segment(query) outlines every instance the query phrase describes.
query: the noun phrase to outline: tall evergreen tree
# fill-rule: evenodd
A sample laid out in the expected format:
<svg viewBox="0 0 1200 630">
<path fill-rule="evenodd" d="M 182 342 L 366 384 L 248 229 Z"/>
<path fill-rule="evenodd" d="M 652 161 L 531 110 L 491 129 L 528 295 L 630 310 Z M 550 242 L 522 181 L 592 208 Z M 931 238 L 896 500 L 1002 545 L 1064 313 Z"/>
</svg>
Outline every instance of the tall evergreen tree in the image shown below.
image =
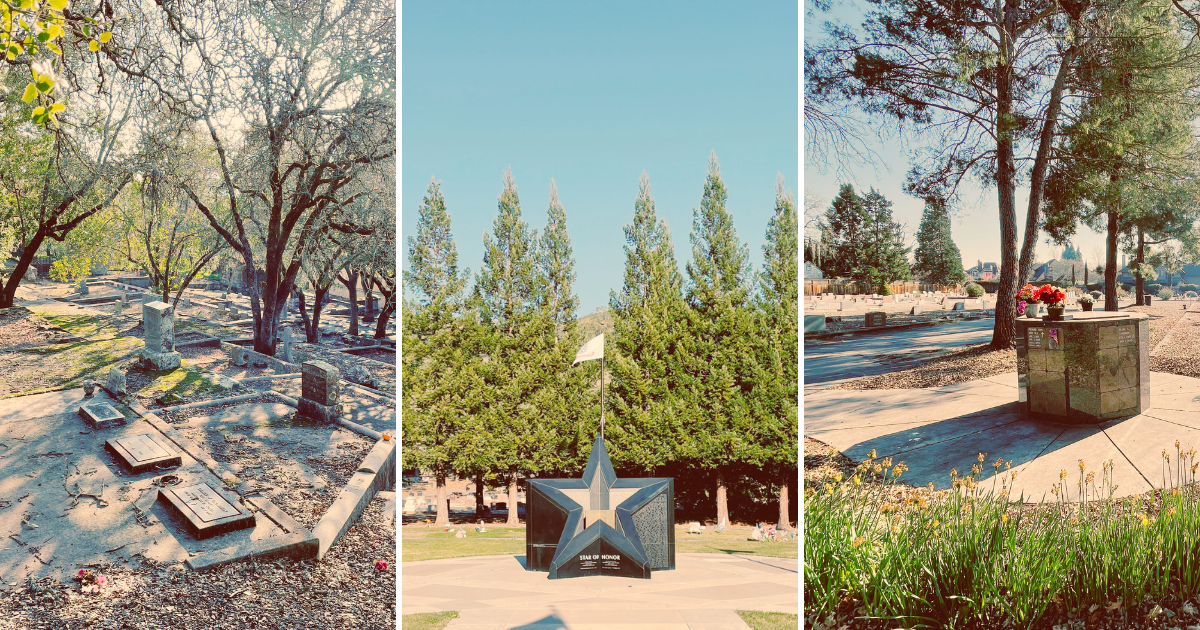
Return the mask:
<svg viewBox="0 0 1200 630">
<path fill-rule="evenodd" d="M 768 223 L 765 242 L 763 246 L 764 266 L 759 278 L 758 308 L 760 324 L 759 334 L 755 336 L 755 361 L 752 400 L 759 425 L 767 429 L 761 435 L 770 478 L 779 484 L 779 528 L 790 528 L 789 489 L 798 477 L 797 459 L 799 427 L 798 402 L 798 367 L 799 359 L 798 314 L 799 283 L 798 266 L 798 217 L 794 199 L 780 174 L 777 182 L 774 214 Z"/>
<path fill-rule="evenodd" d="M 930 197 L 925 200 L 925 207 L 917 236 L 917 245 L 913 267 L 913 274 L 926 282 L 942 285 L 959 285 L 966 279 L 960 252 L 951 235 L 951 224 L 948 207 L 944 199 L 936 197 Z"/>
<path fill-rule="evenodd" d="M 512 489 L 521 477 L 536 473 L 555 460 L 558 441 L 557 428 L 546 423 L 532 401 L 544 385 L 545 361 L 555 342 L 552 320 L 541 307 L 547 283 L 538 268 L 537 231 L 522 220 L 518 193 L 510 172 L 506 172 L 492 231 L 484 235 L 484 263 L 477 280 L 480 296 L 482 318 L 490 332 L 484 375 L 486 386 L 483 424 L 494 445 L 491 474 L 498 476 Z"/>
<path fill-rule="evenodd" d="M 462 326 L 463 291 L 469 270 L 458 271 L 456 247 L 451 232 L 450 217 L 437 181 L 432 179 L 418 211 L 417 232 L 408 238 L 409 269 L 403 276 L 405 291 L 410 297 L 403 302 L 402 351 L 403 373 L 402 384 L 404 467 L 420 467 L 433 474 L 436 480 L 437 524 L 448 524 L 448 515 L 445 481 L 455 470 L 455 461 L 460 450 L 455 442 L 476 406 L 479 389 L 472 364 L 477 359 L 466 351 Z"/>
<path fill-rule="evenodd" d="M 851 277 L 856 268 L 860 267 L 859 260 L 862 253 L 867 221 L 867 216 L 862 201 L 851 184 L 843 184 L 824 217 L 828 240 L 826 247 L 830 253 L 818 264 L 826 278 Z"/>
<path fill-rule="evenodd" d="M 872 187 L 869 193 L 861 198 L 863 213 L 866 217 L 860 255 L 851 276 L 862 291 L 870 290 L 887 293 L 885 285 L 892 282 L 911 280 L 911 270 L 906 257 L 908 250 L 905 246 L 902 225 L 893 221 L 892 203 Z"/>
<path fill-rule="evenodd" d="M 676 261 L 670 232 L 665 221 L 657 218 L 648 177 L 643 171 L 635 204 L 633 220 L 623 228 L 626 241 L 624 281 L 620 292 L 611 292 L 609 301 L 614 330 L 606 351 L 611 382 L 607 393 L 611 415 L 605 431 L 611 455 L 618 466 L 649 471 L 676 459 L 678 447 L 685 437 L 677 398 L 681 380 L 675 355 L 686 316 L 681 277 Z"/>
<path fill-rule="evenodd" d="M 689 282 L 686 296 L 689 307 L 687 333 L 676 356 L 683 368 L 684 391 L 689 433 L 688 447 L 697 466 L 715 472 L 718 528 L 728 525 L 727 483 L 735 466 L 760 464 L 757 432 L 765 430 L 753 421 L 744 388 L 751 379 L 752 353 L 749 345 L 753 332 L 753 316 L 749 306 L 750 270 L 747 245 L 737 237 L 732 217 L 725 207 L 727 195 L 714 152 L 710 157 L 708 174 L 700 207 L 695 210 L 691 235 L 692 259 L 686 266 Z"/>
<path fill-rule="evenodd" d="M 556 338 L 560 338 L 572 331 L 565 331 L 566 326 L 575 322 L 579 300 L 572 292 L 572 284 L 576 275 L 573 270 L 574 261 L 566 224 L 566 213 L 558 198 L 556 186 L 552 178 L 550 186 L 550 195 L 546 226 L 543 231 L 539 249 L 538 263 L 539 269 L 546 281 L 544 289 L 543 301 L 556 327 Z"/>
</svg>

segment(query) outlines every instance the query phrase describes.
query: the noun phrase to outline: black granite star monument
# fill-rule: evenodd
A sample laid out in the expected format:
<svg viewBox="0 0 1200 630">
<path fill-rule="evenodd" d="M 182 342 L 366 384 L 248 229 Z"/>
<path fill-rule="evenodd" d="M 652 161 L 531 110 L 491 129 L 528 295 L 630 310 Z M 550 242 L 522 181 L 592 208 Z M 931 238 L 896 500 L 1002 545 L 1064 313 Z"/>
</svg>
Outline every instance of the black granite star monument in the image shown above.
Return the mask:
<svg viewBox="0 0 1200 630">
<path fill-rule="evenodd" d="M 652 570 L 673 570 L 675 565 L 673 478 L 617 478 L 604 445 L 602 412 L 601 430 L 597 435 L 582 479 L 529 479 L 526 483 L 527 527 L 526 570 L 548 571 L 550 579 L 596 575 L 650 578 Z M 599 358 L 603 357 L 603 335 L 580 350 L 581 356 L 598 340 L 600 345 Z"/>
</svg>

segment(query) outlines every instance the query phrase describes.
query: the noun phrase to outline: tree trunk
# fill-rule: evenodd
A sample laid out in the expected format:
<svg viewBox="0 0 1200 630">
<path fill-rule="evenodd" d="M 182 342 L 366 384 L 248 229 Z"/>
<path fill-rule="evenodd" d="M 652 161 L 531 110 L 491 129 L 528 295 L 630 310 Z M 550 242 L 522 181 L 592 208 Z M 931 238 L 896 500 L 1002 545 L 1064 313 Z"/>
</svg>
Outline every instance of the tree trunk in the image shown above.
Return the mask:
<svg viewBox="0 0 1200 630">
<path fill-rule="evenodd" d="M 482 519 L 484 515 L 484 479 L 482 474 L 479 474 L 476 478 L 476 518 Z"/>
<path fill-rule="evenodd" d="M 994 330 L 991 346 L 997 350 L 1013 347 L 1016 337 L 1016 304 L 1014 299 L 1020 281 L 1025 279 L 1020 276 L 1015 209 L 1015 172 L 1012 106 L 1013 92 L 1011 63 L 1014 58 L 1014 44 L 1010 34 L 1015 32 L 1016 8 L 1005 3 L 1000 20 L 1004 27 L 1000 29 L 999 60 L 995 66 L 996 80 L 996 135 L 997 139 L 996 174 L 1000 231 L 1001 265 Z"/>
<path fill-rule="evenodd" d="M 306 306 L 306 299 L 302 290 L 295 290 L 294 293 L 297 297 L 298 309 L 306 334 L 309 329 L 310 323 Z"/>
<path fill-rule="evenodd" d="M 718 471 L 716 483 L 717 483 L 716 501 L 717 507 L 717 530 L 720 531 L 727 528 L 729 521 L 726 489 L 723 472 Z"/>
<path fill-rule="evenodd" d="M 359 310 L 357 296 L 357 281 L 358 273 L 347 268 L 348 280 L 343 282 L 339 274 L 338 279 L 347 289 L 349 294 L 350 312 L 350 318 L 349 335 L 354 336 L 359 336 L 359 323 L 358 316 Z"/>
<path fill-rule="evenodd" d="M 787 530 L 791 528 L 790 523 L 790 510 L 788 493 L 789 489 L 789 485 L 788 481 L 783 481 L 780 487 L 779 496 L 779 521 L 777 525 L 777 529 L 782 530 Z"/>
<path fill-rule="evenodd" d="M 520 523 L 518 513 L 518 476 L 515 472 L 509 475 L 508 484 L 508 516 L 506 522 L 506 526 L 518 526 Z"/>
<path fill-rule="evenodd" d="M 308 343 L 320 343 L 320 334 L 319 325 L 321 312 L 323 308 L 324 299 L 328 292 L 329 288 L 314 287 L 314 301 L 311 320 L 305 319 L 306 331 L 306 338 Z"/>
<path fill-rule="evenodd" d="M 395 303 L 388 299 L 386 306 L 381 311 L 378 317 L 374 337 L 376 339 L 382 339 L 386 337 L 387 325 L 391 315 L 395 310 Z"/>
<path fill-rule="evenodd" d="M 1144 306 L 1144 279 L 1140 273 L 1135 273 L 1135 304 L 1138 306 Z M 1145 260 L 1144 255 L 1145 243 L 1144 232 L 1140 226 L 1138 229 L 1138 242 L 1137 253 L 1135 261 L 1140 272 L 1140 265 Z"/>
<path fill-rule="evenodd" d="M 1040 230 L 1040 213 L 1043 196 L 1045 176 L 1048 167 L 1057 120 L 1061 107 L 1062 96 L 1070 69 L 1078 50 L 1072 45 L 1063 55 L 1047 107 L 1046 116 L 1039 138 L 1039 145 L 1030 179 L 1030 194 L 1027 213 L 1024 240 L 1022 245 L 1018 278 L 1022 283 L 1032 275 L 1033 257 Z"/>
<path fill-rule="evenodd" d="M 371 307 L 371 303 L 373 296 L 373 285 L 370 274 L 362 270 L 360 280 L 363 289 L 365 313 L 362 318 L 363 322 L 368 323 L 375 321 L 375 313 Z"/>
<path fill-rule="evenodd" d="M 1117 276 L 1118 216 L 1115 211 L 1109 211 L 1108 216 L 1107 235 L 1106 242 L 1107 246 L 1106 259 L 1104 292 L 1105 296 L 1105 311 L 1117 311 L 1119 307 L 1116 289 Z"/>
<path fill-rule="evenodd" d="M 6 283 L 0 283 L 0 308 L 11 308 L 14 304 L 16 290 L 41 246 L 45 238 L 45 234 L 40 229 L 34 236 L 30 243 L 26 246 Z"/>
<path fill-rule="evenodd" d="M 435 525 L 440 526 L 449 524 L 449 511 L 447 502 L 446 479 L 444 474 L 436 474 L 436 484 L 435 499 L 437 507 L 436 514 Z"/>
</svg>

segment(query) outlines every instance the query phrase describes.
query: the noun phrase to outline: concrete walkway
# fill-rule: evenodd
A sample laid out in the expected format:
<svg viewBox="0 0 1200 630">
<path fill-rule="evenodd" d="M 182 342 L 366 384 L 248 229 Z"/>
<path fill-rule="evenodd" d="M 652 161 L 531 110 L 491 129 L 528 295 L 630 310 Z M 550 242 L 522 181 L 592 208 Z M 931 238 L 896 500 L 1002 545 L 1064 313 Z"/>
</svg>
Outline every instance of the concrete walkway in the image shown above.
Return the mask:
<svg viewBox="0 0 1200 630">
<path fill-rule="evenodd" d="M 1117 496 L 1127 496 L 1180 483 L 1171 476 L 1176 467 L 1176 439 L 1185 453 L 1194 447 L 1200 452 L 1200 379 L 1151 372 L 1151 410 L 1134 417 L 1084 425 L 1063 424 L 1027 419 L 1017 408 L 1017 374 L 1012 373 L 956 385 L 923 389 L 852 391 L 806 388 L 804 398 L 804 434 L 836 448 L 857 463 L 874 448 L 879 458 L 889 456 L 910 468 L 900 479 L 917 487 L 933 482 L 937 488 L 949 488 L 951 467 L 968 475 L 980 452 L 986 453 L 984 481 L 992 476 L 991 463 L 1001 456 L 1018 470 L 1012 497 L 1024 495 L 1027 502 L 1055 500 L 1050 491 L 1065 468 L 1071 500 L 1076 498 L 1080 459 L 1100 481 L 1102 464 L 1112 459 Z M 1164 466 L 1163 449 L 1172 457 L 1169 470 Z M 1191 481 L 1190 470 L 1182 481 Z"/>
<path fill-rule="evenodd" d="M 993 318 L 982 319 L 886 332 L 848 335 L 832 339 L 804 341 L 804 384 L 827 382 L 886 373 L 909 368 L 962 347 L 990 342 L 995 322 Z"/>
<path fill-rule="evenodd" d="M 679 553 L 674 571 L 656 571 L 650 580 L 609 577 L 591 577 L 549 580 L 546 573 L 524 571 L 524 556 L 486 556 L 402 563 L 403 614 L 457 610 L 460 616 L 447 626 L 447 630 L 740 630 L 749 629 L 734 610 L 798 613 L 798 560 L 718 554 Z"/>
</svg>

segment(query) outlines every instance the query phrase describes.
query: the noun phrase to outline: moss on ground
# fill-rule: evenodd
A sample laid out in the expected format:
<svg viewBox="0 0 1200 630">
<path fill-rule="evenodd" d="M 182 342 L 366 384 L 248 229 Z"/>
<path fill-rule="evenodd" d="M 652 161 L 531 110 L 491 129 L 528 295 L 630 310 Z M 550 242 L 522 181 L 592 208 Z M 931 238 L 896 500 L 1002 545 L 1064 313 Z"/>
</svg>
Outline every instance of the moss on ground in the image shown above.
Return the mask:
<svg viewBox="0 0 1200 630">
<path fill-rule="evenodd" d="M 793 630 L 799 628 L 799 618 L 797 614 L 754 611 L 739 611 L 735 612 L 754 630 Z"/>
<path fill-rule="evenodd" d="M 201 367 L 190 364 L 186 361 L 182 361 L 181 367 L 169 371 L 159 372 L 138 367 L 132 368 L 130 372 L 137 371 L 152 377 L 152 381 L 138 392 L 141 396 L 158 398 L 168 394 L 173 394 L 181 398 L 186 398 L 192 396 L 199 396 L 222 391 L 222 388 L 217 385 L 215 376 Z"/>
<path fill-rule="evenodd" d="M 401 626 L 402 630 L 440 630 L 446 626 L 451 620 L 459 617 L 457 612 L 452 611 L 450 612 L 426 613 L 420 613 L 403 615 L 401 619 Z"/>
</svg>

